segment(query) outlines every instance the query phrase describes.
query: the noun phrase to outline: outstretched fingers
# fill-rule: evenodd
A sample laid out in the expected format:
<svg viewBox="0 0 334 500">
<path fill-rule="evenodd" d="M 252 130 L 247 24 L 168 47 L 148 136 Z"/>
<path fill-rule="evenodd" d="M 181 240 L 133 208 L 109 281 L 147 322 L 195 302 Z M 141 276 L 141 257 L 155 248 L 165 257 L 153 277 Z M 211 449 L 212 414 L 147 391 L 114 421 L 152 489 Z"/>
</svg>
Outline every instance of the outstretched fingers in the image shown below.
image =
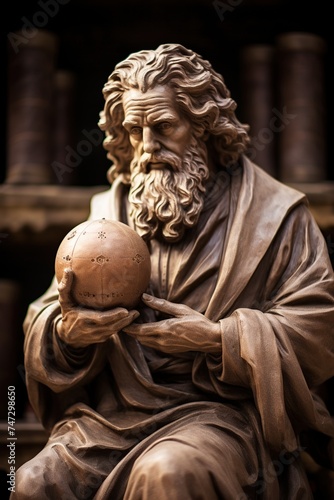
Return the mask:
<svg viewBox="0 0 334 500">
<path fill-rule="evenodd" d="M 153 309 L 161 312 L 168 315 L 176 317 L 181 317 L 187 315 L 194 314 L 193 310 L 187 306 L 183 304 L 178 304 L 170 302 L 164 299 L 154 297 L 154 296 L 144 293 L 142 296 L 142 301 L 149 307 Z"/>
</svg>

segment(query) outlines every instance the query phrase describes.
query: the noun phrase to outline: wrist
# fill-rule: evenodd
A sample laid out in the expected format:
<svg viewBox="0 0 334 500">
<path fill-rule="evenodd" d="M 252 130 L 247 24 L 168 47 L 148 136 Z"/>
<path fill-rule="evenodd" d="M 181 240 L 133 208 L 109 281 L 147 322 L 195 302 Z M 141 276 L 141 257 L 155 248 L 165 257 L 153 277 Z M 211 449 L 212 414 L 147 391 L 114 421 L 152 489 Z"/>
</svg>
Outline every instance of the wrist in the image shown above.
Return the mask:
<svg viewBox="0 0 334 500">
<path fill-rule="evenodd" d="M 205 346 L 203 350 L 207 353 L 210 354 L 216 354 L 220 355 L 221 354 L 222 346 L 222 340 L 221 336 L 222 332 L 220 322 L 213 322 L 210 326 L 210 332 L 209 339 L 210 339 L 209 343 Z"/>
<path fill-rule="evenodd" d="M 58 341 L 58 345 L 59 344 L 63 347 L 63 351 L 64 349 L 75 352 L 78 351 L 84 350 L 86 346 L 83 345 L 76 342 L 69 342 L 69 336 L 67 332 L 61 316 L 56 322 L 55 324 L 55 328 Z"/>
</svg>

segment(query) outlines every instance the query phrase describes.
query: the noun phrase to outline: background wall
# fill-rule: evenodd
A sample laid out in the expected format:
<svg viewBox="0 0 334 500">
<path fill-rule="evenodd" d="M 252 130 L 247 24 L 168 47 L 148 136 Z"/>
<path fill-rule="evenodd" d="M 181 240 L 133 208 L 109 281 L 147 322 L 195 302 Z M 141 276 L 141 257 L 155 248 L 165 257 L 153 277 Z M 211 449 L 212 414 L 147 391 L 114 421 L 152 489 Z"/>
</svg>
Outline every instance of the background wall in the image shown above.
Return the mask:
<svg viewBox="0 0 334 500">
<path fill-rule="evenodd" d="M 223 74 L 227 84 L 239 105 L 238 116 L 243 117 L 240 83 L 240 52 L 246 45 L 257 43 L 274 45 L 278 34 L 291 31 L 304 31 L 317 34 L 324 38 L 328 46 L 326 57 L 326 90 L 332 88 L 333 80 L 329 73 L 329 62 L 332 54 L 331 49 L 328 2 L 321 0 L 316 2 L 297 0 L 168 0 L 163 1 L 139 0 L 53 0 L 21 1 L 15 2 L 4 22 L 4 46 L 9 33 L 27 26 L 38 26 L 56 34 L 59 40 L 59 46 L 56 63 L 58 68 L 69 70 L 75 74 L 76 82 L 75 108 L 76 144 L 83 138 L 81 131 L 96 128 L 99 110 L 103 107 L 101 88 L 117 62 L 125 58 L 131 52 L 148 48 L 155 48 L 162 43 L 180 43 L 198 52 L 212 63 L 216 70 Z M 103 148 L 99 146 L 83 159 L 79 168 L 64 180 L 69 183 L 82 185 L 97 184 L 106 184 L 105 172 L 109 165 Z M 5 178 L 5 146 L 0 170 L 0 181 Z M 330 113 L 327 114 L 328 130 L 332 130 Z M 332 92 L 327 92 L 328 107 L 331 106 Z M 328 166 L 332 161 L 332 152 L 328 146 L 329 158 Z M 328 168 L 328 176 L 333 179 L 333 171 Z"/>
</svg>

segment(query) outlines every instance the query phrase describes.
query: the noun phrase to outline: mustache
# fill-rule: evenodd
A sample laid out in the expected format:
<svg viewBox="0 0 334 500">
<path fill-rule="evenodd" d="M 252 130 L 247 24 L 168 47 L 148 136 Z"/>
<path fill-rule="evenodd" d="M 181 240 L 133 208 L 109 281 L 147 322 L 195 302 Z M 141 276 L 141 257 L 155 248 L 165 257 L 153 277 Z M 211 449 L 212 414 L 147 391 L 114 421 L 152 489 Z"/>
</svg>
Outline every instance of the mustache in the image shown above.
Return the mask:
<svg viewBox="0 0 334 500">
<path fill-rule="evenodd" d="M 137 162 L 140 172 L 144 173 L 148 173 L 150 169 L 149 167 L 150 163 L 163 163 L 167 165 L 171 170 L 177 172 L 181 170 L 182 164 L 182 158 L 175 154 L 168 151 L 160 151 L 157 153 L 152 154 L 150 153 L 144 153 Z"/>
</svg>

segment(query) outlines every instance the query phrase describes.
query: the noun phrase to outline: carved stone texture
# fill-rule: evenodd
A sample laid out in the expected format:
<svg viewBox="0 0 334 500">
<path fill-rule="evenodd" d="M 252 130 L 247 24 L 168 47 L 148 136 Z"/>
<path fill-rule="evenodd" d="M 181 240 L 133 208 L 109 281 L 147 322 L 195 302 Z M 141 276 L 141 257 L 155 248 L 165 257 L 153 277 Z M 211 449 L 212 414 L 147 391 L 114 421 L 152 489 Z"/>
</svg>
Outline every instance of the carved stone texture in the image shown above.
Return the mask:
<svg viewBox="0 0 334 500">
<path fill-rule="evenodd" d="M 117 221 L 102 219 L 94 221 L 84 222 L 77 226 L 65 236 L 58 249 L 55 261 L 55 271 L 58 282 L 62 279 L 63 273 L 66 268 L 71 268 L 75 276 L 72 291 L 73 299 L 77 304 L 95 309 L 108 309 L 120 306 L 132 308 L 138 305 L 142 293 L 146 291 L 150 278 L 151 265 L 150 256 L 147 245 L 135 231 L 125 224 Z"/>
</svg>

